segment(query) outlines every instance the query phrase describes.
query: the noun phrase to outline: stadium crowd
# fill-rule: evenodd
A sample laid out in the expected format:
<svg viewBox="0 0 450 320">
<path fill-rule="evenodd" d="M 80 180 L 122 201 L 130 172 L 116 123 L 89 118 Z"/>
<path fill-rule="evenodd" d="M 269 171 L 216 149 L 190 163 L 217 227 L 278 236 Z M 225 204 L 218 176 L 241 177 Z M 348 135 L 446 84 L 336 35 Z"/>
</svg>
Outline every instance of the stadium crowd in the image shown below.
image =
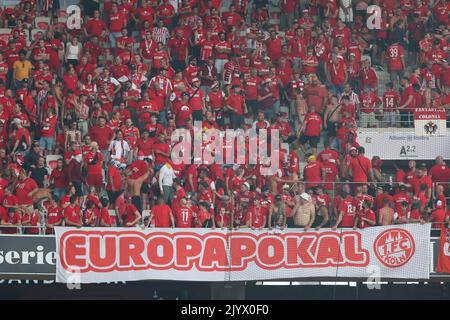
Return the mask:
<svg viewBox="0 0 450 320">
<path fill-rule="evenodd" d="M 17 6 L 1 9 L 0 24 L 10 30 L 0 41 L 0 212 L 2 233 L 16 233 L 21 225 L 26 233 L 53 233 L 53 226 L 111 226 L 253 228 L 277 228 L 366 227 L 401 223 L 448 222 L 447 199 L 449 195 L 450 170 L 436 149 L 436 163 L 431 167 L 418 161 L 409 161 L 407 168 L 396 162 L 392 168 L 395 178 L 390 181 L 382 170 L 382 154 L 369 160 L 356 140 L 358 127 L 411 127 L 415 108 L 436 108 L 450 110 L 448 59 L 449 49 L 449 0 L 282 0 L 277 4 L 262 0 L 235 0 L 227 4 L 218 0 L 163 0 L 81 1 L 81 28 L 76 28 L 76 19 L 59 9 L 58 1 L 21 0 Z M 196 121 L 201 121 L 202 130 L 233 128 L 279 130 L 282 141 L 290 147 L 278 150 L 280 158 L 276 175 L 266 176 L 260 174 L 261 164 L 177 164 L 172 161 L 171 151 L 175 144 L 170 138 L 175 129 L 184 128 L 193 132 Z M 373 4 L 382 8 L 379 28 L 369 30 L 367 7 Z M 390 78 L 381 91 L 377 74 L 386 70 Z M 307 162 L 301 171 L 301 161 Z"/>
</svg>

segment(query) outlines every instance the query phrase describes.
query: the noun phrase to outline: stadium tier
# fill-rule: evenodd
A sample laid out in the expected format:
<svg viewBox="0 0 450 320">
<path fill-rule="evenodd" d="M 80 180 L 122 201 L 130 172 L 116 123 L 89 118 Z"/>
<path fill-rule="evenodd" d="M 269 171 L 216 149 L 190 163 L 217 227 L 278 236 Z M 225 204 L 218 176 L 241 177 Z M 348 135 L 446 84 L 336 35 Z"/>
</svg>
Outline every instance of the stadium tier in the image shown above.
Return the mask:
<svg viewBox="0 0 450 320">
<path fill-rule="evenodd" d="M 387 279 L 424 279 L 450 272 L 448 225 L 450 221 L 450 143 L 449 0 L 355 1 L 339 0 L 178 0 L 62 1 L 10 0 L 1 2 L 0 19 L 0 241 L 0 274 L 49 274 L 64 283 L 77 271 L 85 283 L 136 280 L 245 281 L 310 278 L 367 278 L 367 267 L 375 265 Z M 28 258 L 37 272 L 27 270 Z"/>
</svg>

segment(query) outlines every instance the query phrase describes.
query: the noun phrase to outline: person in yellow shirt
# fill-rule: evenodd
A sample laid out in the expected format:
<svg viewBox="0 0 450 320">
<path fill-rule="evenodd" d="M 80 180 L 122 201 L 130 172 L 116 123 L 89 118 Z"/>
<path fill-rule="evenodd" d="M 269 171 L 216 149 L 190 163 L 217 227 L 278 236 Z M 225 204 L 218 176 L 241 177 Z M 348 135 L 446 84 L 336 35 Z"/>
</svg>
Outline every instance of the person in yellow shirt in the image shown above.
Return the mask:
<svg viewBox="0 0 450 320">
<path fill-rule="evenodd" d="M 31 62 L 30 61 L 26 59 L 26 51 L 24 50 L 20 50 L 19 53 L 19 60 L 15 61 L 13 65 L 13 78 L 14 84 L 16 89 L 19 89 L 22 85 L 22 81 L 25 79 L 30 79 L 33 66 Z"/>
</svg>

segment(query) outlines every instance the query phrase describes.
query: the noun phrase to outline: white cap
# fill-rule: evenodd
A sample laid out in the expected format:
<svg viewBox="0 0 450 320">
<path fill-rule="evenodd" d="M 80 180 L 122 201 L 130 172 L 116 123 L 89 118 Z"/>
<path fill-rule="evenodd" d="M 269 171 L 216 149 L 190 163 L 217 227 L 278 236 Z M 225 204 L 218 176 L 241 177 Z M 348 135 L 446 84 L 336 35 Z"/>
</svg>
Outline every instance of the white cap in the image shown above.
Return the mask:
<svg viewBox="0 0 450 320">
<path fill-rule="evenodd" d="M 301 198 L 306 201 L 310 201 L 311 200 L 311 196 L 307 193 L 303 193 L 300 195 L 300 199 Z"/>
</svg>

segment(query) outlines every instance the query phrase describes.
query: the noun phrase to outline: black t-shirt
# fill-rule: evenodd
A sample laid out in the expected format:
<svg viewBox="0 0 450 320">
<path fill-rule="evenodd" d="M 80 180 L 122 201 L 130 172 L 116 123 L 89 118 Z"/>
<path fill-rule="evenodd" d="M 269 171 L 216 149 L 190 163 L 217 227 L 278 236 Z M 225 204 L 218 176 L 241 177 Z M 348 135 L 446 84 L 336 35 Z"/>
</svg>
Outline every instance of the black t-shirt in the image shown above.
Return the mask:
<svg viewBox="0 0 450 320">
<path fill-rule="evenodd" d="M 44 177 L 49 174 L 48 173 L 47 169 L 44 167 L 40 168 L 36 167 L 31 169 L 31 175 L 30 177 L 34 180 L 35 180 L 39 188 L 44 188 Z"/>
</svg>

